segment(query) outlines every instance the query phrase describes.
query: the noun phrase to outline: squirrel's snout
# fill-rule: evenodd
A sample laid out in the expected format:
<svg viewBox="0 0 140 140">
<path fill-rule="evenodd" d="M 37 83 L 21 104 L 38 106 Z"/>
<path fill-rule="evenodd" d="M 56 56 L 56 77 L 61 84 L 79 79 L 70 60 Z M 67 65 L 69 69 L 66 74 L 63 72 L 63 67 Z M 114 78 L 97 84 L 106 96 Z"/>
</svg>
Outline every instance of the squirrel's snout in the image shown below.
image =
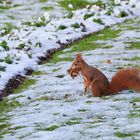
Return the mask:
<svg viewBox="0 0 140 140">
<path fill-rule="evenodd" d="M 67 72 L 70 73 L 71 69 L 68 69 Z"/>
</svg>

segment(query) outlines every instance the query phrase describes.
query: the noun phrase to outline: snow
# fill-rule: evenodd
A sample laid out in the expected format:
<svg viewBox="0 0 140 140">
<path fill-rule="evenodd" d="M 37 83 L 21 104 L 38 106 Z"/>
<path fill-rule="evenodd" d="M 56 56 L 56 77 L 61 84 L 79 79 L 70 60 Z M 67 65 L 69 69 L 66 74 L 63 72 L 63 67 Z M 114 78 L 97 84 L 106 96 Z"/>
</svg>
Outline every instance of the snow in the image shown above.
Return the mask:
<svg viewBox="0 0 140 140">
<path fill-rule="evenodd" d="M 8 97 L 11 101 L 16 98 L 22 105 L 11 111 L 6 116 L 11 116 L 8 121 L 11 125 L 12 131 L 11 133 L 5 134 L 3 140 L 13 140 L 17 139 L 26 140 L 72 140 L 70 139 L 85 140 L 95 139 L 100 140 L 122 140 L 120 139 L 129 140 L 134 139 L 139 140 L 140 134 L 139 135 L 140 127 L 140 123 L 139 125 L 140 118 L 135 116 L 131 117 L 133 111 L 135 111 L 136 115 L 139 115 L 139 107 L 140 103 L 132 100 L 136 99 L 140 99 L 140 94 L 135 91 L 126 90 L 117 95 L 104 97 L 92 97 L 91 92 L 89 92 L 85 97 L 83 94 L 83 79 L 80 77 L 78 77 L 73 80 L 65 71 L 71 66 L 72 62 L 70 61 L 62 61 L 50 66 L 49 63 L 42 65 L 37 66 L 37 70 L 43 73 L 40 75 L 29 76 L 36 80 L 36 84 L 23 91 L 18 94 L 13 94 Z M 134 42 L 138 41 L 138 38 L 140 38 L 140 34 L 138 34 L 139 29 L 134 29 L 132 36 L 131 35 L 132 31 L 125 28 L 126 25 L 131 27 L 136 26 L 136 23 L 140 21 L 140 17 L 133 23 L 124 23 L 122 27 L 114 26 L 110 29 L 121 29 L 119 36 L 108 40 L 97 40 L 101 47 L 105 45 L 112 45 L 112 48 L 98 48 L 94 50 L 88 51 L 83 51 L 82 54 L 85 61 L 89 64 L 99 69 L 110 79 L 118 69 L 118 67 L 123 66 L 135 65 L 139 64 L 139 61 L 130 61 L 124 60 L 127 58 L 140 57 L 140 50 L 126 50 L 127 44 L 124 44 L 124 41 L 128 43 L 130 39 L 129 36 L 130 35 Z M 78 52 L 68 53 L 68 49 L 64 50 L 65 54 L 60 55 L 61 58 L 66 57 L 75 58 L 75 54 Z M 125 134 L 132 134 L 135 136 L 118 137 L 116 133 L 120 133 Z M 51 131 L 45 130 L 50 127 L 56 125 L 59 127 Z M 104 61 L 109 59 L 113 64 L 108 64 L 104 63 Z M 24 127 L 16 130 L 13 129 L 18 126 L 22 126 Z M 42 97 L 48 97 L 48 100 L 41 100 Z M 64 75 L 63 78 L 56 77 L 59 75 Z M 69 122 L 73 122 L 74 124 L 70 126 Z M 54 69 L 58 69 L 57 71 L 53 72 Z M 28 97 L 32 98 L 29 101 Z"/>
<path fill-rule="evenodd" d="M 0 38 L 1 43 L 4 39 L 7 42 L 10 49 L 9 51 L 5 51 L 1 46 L 1 50 L 0 55 L 2 57 L 7 55 L 7 53 L 11 55 L 19 56 L 19 60 L 14 60 L 13 64 L 6 64 L 6 68 L 7 67 L 5 72 L 1 72 L 0 85 L 0 90 L 2 90 L 7 83 L 9 79 L 10 79 L 20 72 L 21 74 L 25 74 L 25 69 L 35 69 L 36 65 L 38 61 L 38 57 L 43 56 L 47 51 L 47 50 L 55 48 L 59 48 L 60 46 L 57 42 L 61 41 L 59 42 L 66 44 L 70 42 L 68 41 L 73 41 L 86 35 L 103 29 L 107 26 L 111 26 L 118 23 L 124 22 L 126 19 L 133 18 L 137 15 L 138 15 L 138 10 L 140 10 L 139 2 L 135 8 L 131 7 L 133 2 L 129 2 L 129 5 L 123 2 L 117 1 L 116 2 L 116 3 L 120 3 L 120 6 L 118 6 L 114 7 L 114 15 L 107 16 L 105 13 L 106 10 L 102 9 L 95 5 L 93 6 L 89 9 L 84 9 L 73 11 L 74 16 L 70 19 L 66 18 L 62 18 L 58 19 L 53 18 L 46 26 L 42 27 L 29 27 L 25 26 L 22 28 L 18 30 L 14 30 L 13 29 L 12 34 L 4 36 Z M 123 10 L 129 15 L 127 17 L 119 18 L 116 17 L 117 14 Z M 99 24 L 92 21 L 93 19 L 94 18 L 99 18 L 103 20 L 104 25 Z M 88 13 L 94 13 L 95 11 L 95 15 L 85 20 L 83 19 L 85 14 Z M 22 50 L 17 50 L 17 47 L 24 42 L 25 46 Z M 77 23 L 81 26 L 79 27 L 81 28 L 75 29 L 70 25 Z M 64 24 L 67 28 L 63 30 L 58 30 L 59 26 L 60 26 Z M 50 18 L 49 13 L 44 13 L 44 17 L 47 18 L 47 22 Z M 9 75 L 8 69 L 11 68 L 12 66 L 12 71 Z M 86 27 L 84 27 L 80 25 L 81 23 L 85 26 Z M 2 64 L 4 63 L 6 62 L 2 62 Z M 8 66 L 11 65 L 11 67 Z M 40 47 L 39 45 L 40 42 Z"/>
</svg>

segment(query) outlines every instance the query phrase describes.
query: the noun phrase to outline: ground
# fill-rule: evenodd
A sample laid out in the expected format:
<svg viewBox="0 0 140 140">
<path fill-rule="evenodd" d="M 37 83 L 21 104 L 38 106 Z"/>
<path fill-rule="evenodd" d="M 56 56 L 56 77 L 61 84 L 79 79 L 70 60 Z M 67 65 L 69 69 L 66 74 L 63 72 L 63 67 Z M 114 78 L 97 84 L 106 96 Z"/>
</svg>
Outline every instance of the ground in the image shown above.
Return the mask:
<svg viewBox="0 0 140 140">
<path fill-rule="evenodd" d="M 77 52 L 81 52 L 86 62 L 102 71 L 108 78 L 110 80 L 114 73 L 118 70 L 125 67 L 139 67 L 140 59 L 140 18 L 134 18 L 136 19 L 126 21 L 125 23 L 117 25 L 107 29 L 106 32 L 102 31 L 91 36 L 69 47 L 69 48 L 57 53 L 50 62 L 38 66 L 38 69 L 26 80 L 25 84 L 4 100 L 9 106 L 8 110 L 3 109 L 3 111 L 0 115 L 0 128 L 1 126 L 0 135 L 2 140 L 14 140 L 16 139 L 25 140 L 87 140 L 91 139 L 95 140 L 139 140 L 140 136 L 140 123 L 139 125 L 140 117 L 140 93 L 131 90 L 123 91 L 117 95 L 104 97 L 93 97 L 90 91 L 87 96 L 83 95 L 83 79 L 79 76 L 73 80 L 67 73 L 66 71 L 70 66 L 74 57 Z M 94 49 L 90 50 L 84 49 L 79 49 L 83 42 L 87 45 L 93 46 Z M 104 63 L 109 59 L 112 63 L 110 64 Z M 96 39 L 94 35 L 98 36 Z M 110 31 L 112 35 L 110 37 Z"/>
</svg>

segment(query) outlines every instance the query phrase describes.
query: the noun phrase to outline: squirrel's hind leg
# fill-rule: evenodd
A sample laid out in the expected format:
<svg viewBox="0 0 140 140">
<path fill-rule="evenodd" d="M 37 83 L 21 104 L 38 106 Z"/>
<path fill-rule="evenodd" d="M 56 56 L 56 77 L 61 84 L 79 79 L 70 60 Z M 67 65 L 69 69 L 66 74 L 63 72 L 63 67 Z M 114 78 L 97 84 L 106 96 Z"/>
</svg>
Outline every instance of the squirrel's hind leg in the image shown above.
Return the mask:
<svg viewBox="0 0 140 140">
<path fill-rule="evenodd" d="M 91 86 L 92 94 L 94 97 L 101 97 L 101 92 L 99 86 L 95 83 L 93 82 Z"/>
</svg>

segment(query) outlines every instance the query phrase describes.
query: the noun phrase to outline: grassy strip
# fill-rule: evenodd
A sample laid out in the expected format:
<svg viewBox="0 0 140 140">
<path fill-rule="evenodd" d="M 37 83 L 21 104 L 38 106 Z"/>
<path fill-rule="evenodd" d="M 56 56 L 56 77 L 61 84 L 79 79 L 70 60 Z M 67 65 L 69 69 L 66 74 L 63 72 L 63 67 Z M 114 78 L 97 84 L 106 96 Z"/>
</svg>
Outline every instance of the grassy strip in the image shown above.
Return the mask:
<svg viewBox="0 0 140 140">
<path fill-rule="evenodd" d="M 58 57 L 63 54 L 63 55 L 66 53 L 77 52 L 89 50 L 93 50 L 97 48 L 102 47 L 97 43 L 96 42 L 96 41 L 101 40 L 101 41 L 103 40 L 107 40 L 112 39 L 118 36 L 121 31 L 122 30 L 114 30 L 110 28 L 107 28 L 97 33 L 94 33 L 94 34 L 82 39 L 83 40 L 80 40 L 76 43 L 72 45 L 70 45 L 71 49 L 71 50 L 65 52 L 61 51 L 55 53 L 50 61 L 50 63 L 53 63 L 54 64 L 61 61 L 71 61 L 74 59 L 69 57 L 68 57 L 65 55 L 65 57 Z"/>
<path fill-rule="evenodd" d="M 19 86 L 20 87 L 16 89 L 12 92 L 16 93 L 19 93 L 26 89 L 30 86 L 35 84 L 36 82 L 36 80 L 32 79 L 26 79 L 23 83 L 23 84 Z"/>
<path fill-rule="evenodd" d="M 21 106 L 21 105 L 18 101 L 14 100 L 10 101 L 9 100 L 5 98 L 4 100 L 0 102 L 0 138 L 3 138 L 3 135 L 11 132 L 14 128 L 10 128 L 11 124 L 8 123 L 9 117 L 6 116 L 6 114 L 14 109 L 19 106 Z M 16 129 L 18 129 L 17 127 Z"/>
<path fill-rule="evenodd" d="M 59 3 L 61 7 L 65 8 L 66 10 L 70 11 L 82 8 L 86 7 L 86 5 L 90 5 L 91 3 L 86 0 L 61 0 Z M 73 7 L 70 6 L 71 4 L 72 6 Z"/>
</svg>

